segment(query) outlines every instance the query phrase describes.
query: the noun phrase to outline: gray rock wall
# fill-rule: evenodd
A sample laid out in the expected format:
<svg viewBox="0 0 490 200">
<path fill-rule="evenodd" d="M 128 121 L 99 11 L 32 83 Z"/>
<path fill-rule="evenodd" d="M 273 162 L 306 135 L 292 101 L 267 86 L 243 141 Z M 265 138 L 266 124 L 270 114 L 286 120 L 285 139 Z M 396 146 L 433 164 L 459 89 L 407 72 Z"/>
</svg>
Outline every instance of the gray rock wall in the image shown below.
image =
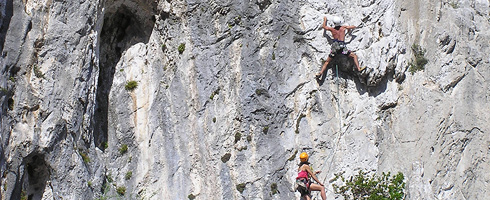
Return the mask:
<svg viewBox="0 0 490 200">
<path fill-rule="evenodd" d="M 2 47 L 0 88 L 1 166 L 1 199 L 19 199 L 25 196 L 35 199 L 193 199 L 299 199 L 293 188 L 300 151 L 309 152 L 314 169 L 323 171 L 318 177 L 326 184 L 328 199 L 336 199 L 330 180 L 336 172 L 345 171 L 349 176 L 362 169 L 375 172 L 403 172 L 405 176 L 407 199 L 483 199 L 488 196 L 490 139 L 488 135 L 489 69 L 489 1 L 365 1 L 272 1 L 268 0 L 236 1 L 230 0 L 192 1 L 114 0 L 56 1 L 44 0 L 10 1 L 0 2 L 0 43 Z M 360 73 L 353 70 L 353 63 L 347 60 L 331 65 L 324 80 L 318 84 L 314 78 L 330 51 L 331 35 L 321 29 L 322 17 L 341 16 L 346 24 L 358 26 L 346 39 L 348 48 L 355 51 L 366 70 Z M 424 70 L 412 72 L 409 66 L 415 62 L 414 44 L 425 49 L 428 62 Z M 133 90 L 125 88 L 132 80 L 138 84 Z"/>
</svg>

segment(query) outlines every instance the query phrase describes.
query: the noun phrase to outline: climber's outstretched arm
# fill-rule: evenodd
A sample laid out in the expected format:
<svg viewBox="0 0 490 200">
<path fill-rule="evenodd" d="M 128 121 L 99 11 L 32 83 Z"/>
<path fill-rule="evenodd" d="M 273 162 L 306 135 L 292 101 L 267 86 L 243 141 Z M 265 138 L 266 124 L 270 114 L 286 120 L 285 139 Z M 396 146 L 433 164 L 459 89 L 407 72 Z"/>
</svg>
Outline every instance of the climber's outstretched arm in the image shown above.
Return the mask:
<svg viewBox="0 0 490 200">
<path fill-rule="evenodd" d="M 322 27 L 326 30 L 331 31 L 332 27 L 328 27 L 326 24 L 327 21 L 327 17 L 324 17 L 323 23 Z"/>
</svg>

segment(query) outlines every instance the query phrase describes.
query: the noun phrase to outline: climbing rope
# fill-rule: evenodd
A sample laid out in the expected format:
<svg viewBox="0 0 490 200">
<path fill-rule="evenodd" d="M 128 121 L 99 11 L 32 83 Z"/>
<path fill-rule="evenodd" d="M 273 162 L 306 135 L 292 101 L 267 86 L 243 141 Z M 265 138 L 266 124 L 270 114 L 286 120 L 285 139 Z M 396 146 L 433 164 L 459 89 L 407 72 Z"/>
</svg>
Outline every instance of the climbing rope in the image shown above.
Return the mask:
<svg viewBox="0 0 490 200">
<path fill-rule="evenodd" d="M 338 65 L 336 65 L 336 77 L 337 91 L 337 95 L 336 99 L 339 112 L 338 119 L 339 117 L 339 133 L 338 131 L 339 136 L 332 152 L 331 159 L 330 163 L 329 164 L 328 169 L 331 170 L 332 163 L 334 162 L 335 157 L 338 146 L 340 142 L 340 140 L 342 133 L 342 121 L 340 103 L 340 99 L 339 101 L 340 93 L 339 78 L 339 74 Z M 327 177 L 327 175 L 326 175 L 322 183 L 324 184 L 325 188 L 326 191 L 330 191 L 332 195 L 335 192 L 329 189 L 327 184 L 325 184 L 325 181 Z"/>
</svg>

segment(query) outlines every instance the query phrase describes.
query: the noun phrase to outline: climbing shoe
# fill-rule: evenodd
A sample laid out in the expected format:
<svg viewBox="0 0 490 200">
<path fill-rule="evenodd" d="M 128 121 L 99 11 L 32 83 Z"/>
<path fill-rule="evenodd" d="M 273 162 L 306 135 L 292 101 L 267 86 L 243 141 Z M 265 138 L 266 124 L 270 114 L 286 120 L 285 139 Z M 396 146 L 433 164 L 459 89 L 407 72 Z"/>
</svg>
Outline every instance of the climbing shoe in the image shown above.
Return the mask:
<svg viewBox="0 0 490 200">
<path fill-rule="evenodd" d="M 322 74 L 318 73 L 315 75 L 315 78 L 318 80 L 321 78 Z"/>
</svg>

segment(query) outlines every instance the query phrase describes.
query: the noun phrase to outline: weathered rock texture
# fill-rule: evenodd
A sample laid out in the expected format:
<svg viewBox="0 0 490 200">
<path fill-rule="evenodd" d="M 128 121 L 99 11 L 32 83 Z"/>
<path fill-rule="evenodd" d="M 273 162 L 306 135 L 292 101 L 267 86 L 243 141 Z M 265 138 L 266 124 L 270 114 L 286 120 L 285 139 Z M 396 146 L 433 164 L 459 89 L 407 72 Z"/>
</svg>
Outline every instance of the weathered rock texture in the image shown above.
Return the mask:
<svg viewBox="0 0 490 200">
<path fill-rule="evenodd" d="M 490 115 L 490 58 L 490 9 L 488 0 L 462 1 L 400 1 L 378 0 L 367 1 L 267 0 L 212 0 L 208 1 L 190 0 L 92 0 L 70 1 L 34 0 L 2 0 L 0 4 L 1 89 L 0 132 L 1 199 L 87 199 L 104 198 L 149 199 L 288 199 L 300 198 L 293 188 L 299 152 L 308 151 L 315 169 L 324 171 L 318 176 L 328 187 L 328 199 L 337 199 L 328 180 L 337 172 L 344 171 L 349 175 L 361 170 L 381 172 L 403 172 L 405 176 L 407 199 L 483 199 L 489 195 Z M 346 24 L 359 26 L 347 38 L 348 48 L 356 52 L 362 65 L 368 68 L 361 73 L 352 70 L 352 62 L 347 60 L 331 65 L 321 86 L 313 79 L 330 50 L 331 35 L 321 29 L 322 18 L 342 16 Z M 425 49 L 428 63 L 423 70 L 412 73 L 407 70 L 416 57 L 411 49 L 415 44 Z M 125 88 L 130 80 L 139 83 L 135 90 Z"/>
</svg>

